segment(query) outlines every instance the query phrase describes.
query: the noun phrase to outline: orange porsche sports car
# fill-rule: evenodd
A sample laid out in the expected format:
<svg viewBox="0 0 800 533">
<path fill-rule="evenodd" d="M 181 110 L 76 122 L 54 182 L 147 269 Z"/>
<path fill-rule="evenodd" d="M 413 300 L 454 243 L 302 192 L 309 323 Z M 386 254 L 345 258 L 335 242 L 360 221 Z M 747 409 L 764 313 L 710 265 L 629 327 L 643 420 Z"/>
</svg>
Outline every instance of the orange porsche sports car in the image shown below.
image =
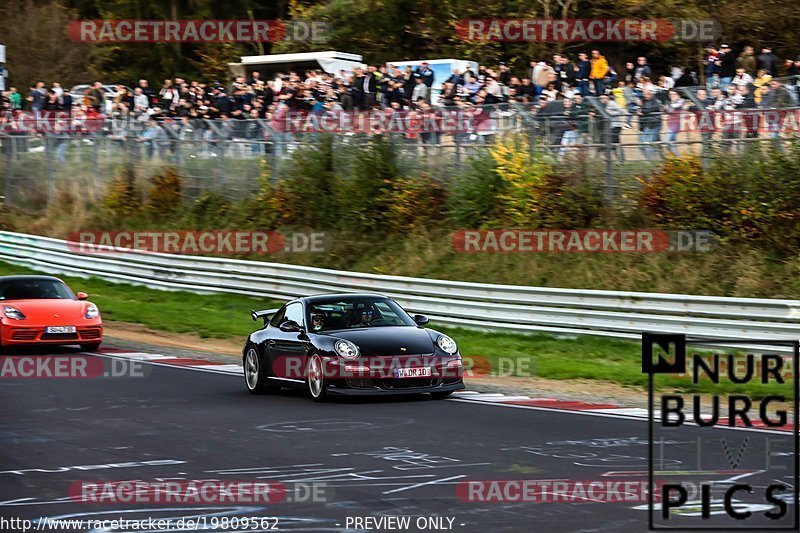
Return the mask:
<svg viewBox="0 0 800 533">
<path fill-rule="evenodd" d="M 96 305 L 86 300 L 88 295 L 81 292 L 75 293 L 61 280 L 52 276 L 23 275 L 21 276 L 0 276 L 0 347 L 21 345 L 58 344 L 79 344 L 83 350 L 96 350 L 102 341 L 103 328 L 99 311 Z"/>
</svg>

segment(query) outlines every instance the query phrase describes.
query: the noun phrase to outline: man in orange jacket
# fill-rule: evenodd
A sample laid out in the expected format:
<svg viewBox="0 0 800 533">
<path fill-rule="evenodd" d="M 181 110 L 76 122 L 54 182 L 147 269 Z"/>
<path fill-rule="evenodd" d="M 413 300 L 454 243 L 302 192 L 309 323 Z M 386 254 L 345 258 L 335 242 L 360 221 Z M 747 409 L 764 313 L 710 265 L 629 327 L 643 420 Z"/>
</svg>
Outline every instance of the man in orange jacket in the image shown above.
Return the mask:
<svg viewBox="0 0 800 533">
<path fill-rule="evenodd" d="M 598 96 L 605 93 L 604 79 L 608 74 L 609 70 L 609 66 L 608 62 L 604 56 L 600 54 L 599 50 L 592 50 L 591 55 L 591 66 L 590 79 L 594 85 L 595 91 L 595 95 Z"/>
</svg>

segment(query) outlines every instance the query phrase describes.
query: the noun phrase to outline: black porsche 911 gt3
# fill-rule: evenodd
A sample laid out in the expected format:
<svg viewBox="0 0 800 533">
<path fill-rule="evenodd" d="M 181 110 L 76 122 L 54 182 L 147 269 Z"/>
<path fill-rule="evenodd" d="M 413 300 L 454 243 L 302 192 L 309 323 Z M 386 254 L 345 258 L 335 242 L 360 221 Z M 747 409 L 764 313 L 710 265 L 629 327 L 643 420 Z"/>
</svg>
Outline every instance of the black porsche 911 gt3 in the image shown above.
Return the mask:
<svg viewBox="0 0 800 533">
<path fill-rule="evenodd" d="M 264 319 L 264 326 L 250 334 L 243 349 L 243 363 L 246 386 L 251 393 L 258 394 L 277 390 L 283 387 L 307 387 L 313 400 L 321 401 L 331 394 L 357 395 L 364 394 L 398 394 L 429 393 L 436 398 L 443 398 L 464 387 L 462 361 L 456 343 L 446 335 L 423 327 L 429 320 L 423 315 L 411 316 L 390 298 L 375 294 L 330 294 L 299 298 L 289 302 L 279 309 L 252 312 L 253 320 Z"/>
</svg>

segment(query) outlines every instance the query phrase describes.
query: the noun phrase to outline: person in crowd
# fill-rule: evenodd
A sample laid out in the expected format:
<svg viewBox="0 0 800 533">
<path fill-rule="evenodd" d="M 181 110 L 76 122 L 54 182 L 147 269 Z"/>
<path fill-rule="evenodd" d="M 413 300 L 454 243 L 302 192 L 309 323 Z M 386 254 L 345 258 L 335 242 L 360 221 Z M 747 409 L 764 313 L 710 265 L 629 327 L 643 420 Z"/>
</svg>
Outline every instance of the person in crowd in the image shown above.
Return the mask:
<svg viewBox="0 0 800 533">
<path fill-rule="evenodd" d="M 415 86 L 412 92 L 411 97 L 412 102 L 426 101 L 428 89 L 421 77 L 417 77 L 415 80 Z"/>
<path fill-rule="evenodd" d="M 665 108 L 667 115 L 667 140 L 669 150 L 676 156 L 681 155 L 676 143 L 677 137 L 681 129 L 685 101 L 680 97 L 679 92 L 671 88 L 668 92 L 668 99 Z"/>
<path fill-rule="evenodd" d="M 748 86 L 754 83 L 754 78 L 748 73 L 744 67 L 738 67 L 736 70 L 736 74 L 731 81 L 731 84 L 737 87 L 742 86 Z"/>
<path fill-rule="evenodd" d="M 736 66 L 736 59 L 729 45 L 727 44 L 722 44 L 715 63 L 719 68 L 719 80 L 720 86 L 724 88 L 730 85 L 731 81 L 735 74 Z"/>
<path fill-rule="evenodd" d="M 22 100 L 22 95 L 18 91 L 16 87 L 10 87 L 8 93 L 9 104 L 10 110 L 15 111 L 21 110 L 23 105 Z"/>
<path fill-rule="evenodd" d="M 606 87 L 604 82 L 609 73 L 609 64 L 606 58 L 599 52 L 601 51 L 595 49 L 591 51 L 592 56 L 590 61 L 591 63 L 590 76 L 591 82 L 592 80 L 595 95 L 605 94 Z"/>
<path fill-rule="evenodd" d="M 419 77 L 423 82 L 426 89 L 426 93 L 425 100 L 427 103 L 431 103 L 431 92 L 434 81 L 434 73 L 430 66 L 429 62 L 422 62 L 415 72 L 415 76 Z"/>
<path fill-rule="evenodd" d="M 533 103 L 538 95 L 536 86 L 532 84 L 530 78 L 523 78 L 520 85 L 517 87 L 517 91 L 518 95 L 524 98 L 527 103 Z"/>
<path fill-rule="evenodd" d="M 59 104 L 63 105 L 64 99 L 64 91 L 60 83 L 58 82 L 53 82 L 51 90 L 53 91 L 57 98 L 59 102 Z"/>
<path fill-rule="evenodd" d="M 92 86 L 87 95 L 88 97 L 89 106 L 97 111 L 102 112 L 104 111 L 105 103 L 105 92 L 101 82 L 97 81 Z"/>
<path fill-rule="evenodd" d="M 745 138 L 752 139 L 758 138 L 759 118 L 758 114 L 756 110 L 757 106 L 754 95 L 750 90 L 750 87 L 746 85 L 737 86 L 738 96 L 736 100 L 736 109 L 740 111 L 741 117 L 746 131 Z"/>
<path fill-rule="evenodd" d="M 708 149 L 713 136 L 713 122 L 706 120 L 708 117 L 708 113 L 706 110 L 713 102 L 708 93 L 708 90 L 704 88 L 698 88 L 694 94 L 693 101 L 687 107 L 687 111 L 695 115 L 695 120 L 699 125 L 700 135 L 704 152 Z"/>
<path fill-rule="evenodd" d="M 557 99 L 559 94 L 558 90 L 556 88 L 554 83 L 549 83 L 547 87 L 542 90 L 541 94 L 547 97 L 548 100 L 553 101 Z"/>
<path fill-rule="evenodd" d="M 510 82 L 512 76 L 511 72 L 509 68 L 505 62 L 501 62 L 498 67 L 498 71 L 497 80 L 501 85 L 508 86 Z"/>
<path fill-rule="evenodd" d="M 141 93 L 145 95 L 148 99 L 148 103 L 147 108 L 152 107 L 155 102 L 155 95 L 154 91 L 150 88 L 148 80 L 144 79 L 140 79 L 137 87 L 141 89 Z"/>
<path fill-rule="evenodd" d="M 640 139 L 642 155 L 648 160 L 654 159 L 660 152 L 660 144 L 660 132 L 662 125 L 662 119 L 661 117 L 662 107 L 651 89 L 644 89 L 640 107 L 637 113 L 639 119 Z"/>
<path fill-rule="evenodd" d="M 653 72 L 651 68 L 647 62 L 647 58 L 643 56 L 637 57 L 637 62 L 635 67 L 633 71 L 633 79 L 638 80 L 643 78 L 653 79 Z"/>
<path fill-rule="evenodd" d="M 556 75 L 556 89 L 561 91 L 563 83 L 573 85 L 575 71 L 573 66 L 569 61 L 568 57 L 559 53 L 553 54 L 553 68 Z"/>
<path fill-rule="evenodd" d="M 615 98 L 611 98 L 608 94 L 602 94 L 598 97 L 600 105 L 610 117 L 609 132 L 612 149 L 619 161 L 624 161 L 624 148 L 620 146 L 621 132 L 625 123 L 623 118 L 626 113 L 624 105 L 619 105 Z"/>
<path fill-rule="evenodd" d="M 163 150 L 166 144 L 165 141 L 166 134 L 156 119 L 150 119 L 146 128 L 140 137 L 140 141 L 144 143 L 145 148 L 145 152 L 148 158 L 151 159 L 158 153 L 160 158 L 163 154 Z M 137 87 L 139 90 L 141 87 Z"/>
<path fill-rule="evenodd" d="M 45 101 L 46 93 L 44 88 L 45 84 L 41 80 L 31 86 L 28 95 L 26 99 L 28 103 L 28 109 L 36 113 L 37 112 L 41 111 Z"/>
<path fill-rule="evenodd" d="M 759 69 L 756 77 L 753 82 L 754 90 L 754 98 L 757 104 L 761 102 L 762 87 L 769 84 L 773 77 L 764 69 Z"/>
<path fill-rule="evenodd" d="M 575 65 L 574 69 L 575 73 L 575 78 L 579 92 L 584 96 L 589 96 L 590 92 L 589 78 L 591 73 L 591 64 L 586 53 L 580 53 L 578 56 L 578 61 Z"/>
<path fill-rule="evenodd" d="M 698 82 L 693 73 L 684 67 L 679 67 L 680 74 L 675 80 L 674 87 L 678 88 L 685 87 L 693 87 L 698 85 Z"/>
<path fill-rule="evenodd" d="M 754 76 L 757 70 L 757 61 L 753 47 L 748 45 L 744 47 L 744 48 L 736 60 L 737 74 L 739 69 L 743 69 L 745 73 L 751 77 Z"/>
<path fill-rule="evenodd" d="M 772 77 L 777 76 L 778 72 L 779 59 L 772 51 L 771 46 L 763 46 L 761 52 L 756 59 L 756 65 L 758 70 L 763 70 Z"/>
<path fill-rule="evenodd" d="M 628 102 L 626 92 L 626 82 L 623 80 L 618 80 L 618 85 L 611 90 L 611 94 L 615 102 L 621 109 L 626 110 L 628 105 Z"/>
</svg>

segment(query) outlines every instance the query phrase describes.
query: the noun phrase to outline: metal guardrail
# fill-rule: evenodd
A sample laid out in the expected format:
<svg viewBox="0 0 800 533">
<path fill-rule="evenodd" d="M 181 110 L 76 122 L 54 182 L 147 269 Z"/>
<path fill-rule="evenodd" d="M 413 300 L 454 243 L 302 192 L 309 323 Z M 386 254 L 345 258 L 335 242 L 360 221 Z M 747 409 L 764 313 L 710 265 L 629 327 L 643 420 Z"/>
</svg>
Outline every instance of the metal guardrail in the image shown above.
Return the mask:
<svg viewBox="0 0 800 533">
<path fill-rule="evenodd" d="M 360 273 L 274 263 L 212 257 L 188 256 L 134 251 L 88 255 L 71 251 L 65 240 L 10 232 L 0 232 L 0 260 L 50 272 L 83 277 L 96 276 L 112 281 L 136 284 L 163 290 L 183 290 L 201 293 L 234 293 L 288 300 L 295 297 L 319 293 L 364 291 L 379 292 L 394 298 L 409 311 L 426 314 L 437 323 L 490 330 L 528 333 L 539 332 L 568 335 L 594 335 L 638 340 L 642 331 L 680 333 L 707 339 L 754 339 L 746 349 L 781 350 L 758 345 L 758 339 L 800 340 L 800 300 L 758 299 L 651 293 L 547 288 L 475 283 Z"/>
</svg>

